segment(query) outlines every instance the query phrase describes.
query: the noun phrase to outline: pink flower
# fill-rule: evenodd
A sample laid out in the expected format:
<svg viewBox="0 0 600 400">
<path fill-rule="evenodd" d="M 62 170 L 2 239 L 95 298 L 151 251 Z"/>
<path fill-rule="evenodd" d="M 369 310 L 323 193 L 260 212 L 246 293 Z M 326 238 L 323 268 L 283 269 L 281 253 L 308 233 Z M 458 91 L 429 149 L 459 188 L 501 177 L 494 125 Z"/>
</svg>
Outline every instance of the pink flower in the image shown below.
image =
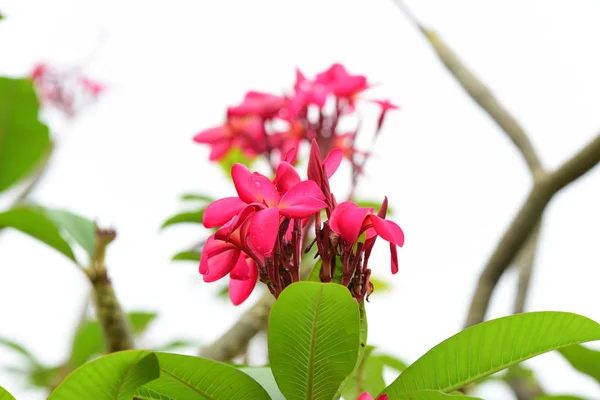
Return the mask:
<svg viewBox="0 0 600 400">
<path fill-rule="evenodd" d="M 275 116 L 280 112 L 286 101 L 285 98 L 267 93 L 255 91 L 249 91 L 245 96 L 243 102 L 236 106 L 228 108 L 228 116 L 237 116 L 237 117 L 249 115 L 251 114 L 265 118 L 271 118 Z"/>
<path fill-rule="evenodd" d="M 339 63 L 334 63 L 330 68 L 325 71 L 318 74 L 315 80 L 315 84 L 321 84 L 328 88 L 331 93 L 337 96 L 347 98 L 350 104 L 352 104 L 358 94 L 369 88 L 366 77 L 361 75 L 353 75 L 349 74 L 344 66 Z"/>
<path fill-rule="evenodd" d="M 105 86 L 102 84 L 98 82 L 85 77 L 84 77 L 80 79 L 80 82 L 83 88 L 89 92 L 93 97 L 97 97 L 99 95 L 104 91 L 105 91 Z"/>
<path fill-rule="evenodd" d="M 400 107 L 396 105 L 395 105 L 387 100 L 369 100 L 373 103 L 377 104 L 381 107 L 381 111 L 380 115 L 378 119 L 377 130 L 377 132 L 379 132 L 383 124 L 384 119 L 388 111 L 393 110 L 399 109 Z"/>
<path fill-rule="evenodd" d="M 256 285 L 258 278 L 258 269 L 254 261 L 250 258 L 244 255 L 238 261 L 238 262 L 230 274 L 229 289 L 229 296 L 232 303 L 237 306 L 241 304 L 250 296 Z"/>
<path fill-rule="evenodd" d="M 404 243 L 404 234 L 401 228 L 395 222 L 384 219 L 387 211 L 387 197 L 386 197 L 378 214 L 373 214 L 373 209 L 360 207 L 351 201 L 347 201 L 339 204 L 333 211 L 330 218 L 329 223 L 332 230 L 345 240 L 351 243 L 356 243 L 362 233 L 366 233 L 365 242 L 365 259 L 367 259 L 375 240 L 378 236 L 389 242 L 391 255 L 392 274 L 398 273 L 398 266 L 396 246 L 402 247 Z"/>
<path fill-rule="evenodd" d="M 297 218 L 303 219 L 326 207 L 323 194 L 315 183 L 309 180 L 301 181 L 297 173 L 290 164 L 282 162 L 278 169 L 279 173 L 276 177 L 277 186 L 265 176 L 257 172 L 253 173 L 244 165 L 237 163 L 232 167 L 232 178 L 239 197 L 230 197 L 218 200 L 210 204 L 204 212 L 203 220 L 205 227 L 209 228 L 219 226 L 229 221 L 237 215 L 232 224 L 230 229 L 235 229 L 247 218 L 246 214 L 254 212 L 249 229 L 249 243 L 251 248 L 259 254 L 266 256 L 272 252 L 278 234 L 280 217 Z M 238 218 L 243 214 L 245 218 Z"/>
<path fill-rule="evenodd" d="M 265 138 L 263 122 L 261 118 L 256 116 L 250 116 L 246 117 L 230 117 L 227 122 L 222 125 L 204 130 L 195 135 L 193 140 L 197 143 L 208 144 L 211 148 L 209 159 L 212 161 L 219 160 L 225 157 L 232 148 L 238 148 L 244 152 L 248 157 L 254 157 L 265 149 Z"/>
<path fill-rule="evenodd" d="M 359 396 L 357 400 L 374 400 L 374 398 L 367 392 L 365 392 Z M 379 396 L 378 396 L 376 400 L 388 400 L 389 398 L 387 394 L 383 394 Z"/>
</svg>

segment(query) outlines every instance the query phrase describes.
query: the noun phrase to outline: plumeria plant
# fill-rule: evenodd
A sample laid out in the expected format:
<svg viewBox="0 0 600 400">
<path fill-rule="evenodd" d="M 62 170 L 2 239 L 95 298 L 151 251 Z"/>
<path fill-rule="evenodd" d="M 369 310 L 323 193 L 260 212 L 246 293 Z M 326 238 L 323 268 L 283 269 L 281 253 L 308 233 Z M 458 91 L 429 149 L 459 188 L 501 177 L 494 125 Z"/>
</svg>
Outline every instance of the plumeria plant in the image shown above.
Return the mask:
<svg viewBox="0 0 600 400">
<path fill-rule="evenodd" d="M 600 324 L 585 317 L 567 312 L 542 312 L 522 313 L 475 324 L 434 346 L 410 366 L 369 345 L 367 320 L 369 295 L 386 287 L 371 276 L 388 270 L 397 278 L 405 237 L 400 218 L 390 219 L 391 210 L 385 193 L 377 193 L 377 202 L 357 200 L 356 191 L 389 112 L 399 108 L 389 101 L 368 99 L 364 96 L 372 86 L 365 76 L 352 74 L 338 62 L 310 79 L 298 69 L 292 91 L 281 95 L 254 91 L 247 92 L 240 104 L 228 107 L 224 123 L 195 134 L 194 142 L 210 147 L 209 159 L 221 165 L 231 180 L 231 195 L 215 199 L 203 194 L 186 194 L 184 200 L 201 202 L 201 208 L 169 217 L 162 227 L 183 223 L 201 223 L 205 233 L 195 246 L 175 255 L 173 259 L 191 261 L 206 283 L 228 278 L 226 292 L 234 306 L 242 304 L 257 290 L 265 293 L 259 303 L 268 325 L 260 324 L 260 315 L 248 314 L 241 336 L 232 331 L 214 346 L 232 349 L 227 357 L 202 357 L 178 354 L 172 350 L 184 346 L 197 346 L 194 341 L 181 340 L 151 349 L 135 349 L 136 338 L 157 315 L 150 313 L 124 312 L 113 289 L 105 261 L 106 250 L 117 237 L 116 231 L 96 226 L 92 221 L 64 210 L 51 209 L 19 201 L 0 214 L 0 227 L 15 228 L 48 244 L 69 258 L 89 280 L 96 318 L 84 317 L 77 329 L 70 356 L 62 365 L 46 366 L 16 342 L 0 337 L 0 342 L 27 357 L 28 366 L 20 369 L 32 385 L 49 389 L 49 400 L 89 399 L 150 400 L 218 399 L 223 400 L 419 400 L 472 399 L 472 385 L 510 367 L 510 373 L 501 378 L 508 382 L 515 376 L 525 376 L 519 362 L 556 349 L 575 365 L 599 355 L 577 344 L 600 339 Z M 50 144 L 49 130 L 38 118 L 39 103 L 58 107 L 70 116 L 75 114 L 75 98 L 96 98 L 104 90 L 104 85 L 80 76 L 66 85 L 53 70 L 41 63 L 27 79 L 0 78 L 0 140 L 8 146 L 0 148 L 0 191 L 31 177 Z M 255 333 L 265 328 L 267 332 L 268 363 L 259 367 L 249 362 L 232 362 Z M 372 132 L 363 132 L 360 108 L 376 105 L 380 110 Z M 384 243 L 390 254 L 390 265 L 375 265 L 370 256 Z M 349 194 L 334 193 L 330 180 L 348 180 Z M 358 148 L 357 135 L 370 135 L 371 148 Z M 385 381 L 383 373 L 386 366 L 400 373 L 393 381 Z M 349 177 L 337 170 L 342 163 L 349 163 Z M 0 400 L 14 398 L 0 387 Z M 24 154 L 17 164 L 8 154 Z M 5 105 L 17 102 L 19 111 Z M 592 373 L 590 365 L 579 369 Z M 266 169 L 260 173 L 260 160 Z"/>
</svg>

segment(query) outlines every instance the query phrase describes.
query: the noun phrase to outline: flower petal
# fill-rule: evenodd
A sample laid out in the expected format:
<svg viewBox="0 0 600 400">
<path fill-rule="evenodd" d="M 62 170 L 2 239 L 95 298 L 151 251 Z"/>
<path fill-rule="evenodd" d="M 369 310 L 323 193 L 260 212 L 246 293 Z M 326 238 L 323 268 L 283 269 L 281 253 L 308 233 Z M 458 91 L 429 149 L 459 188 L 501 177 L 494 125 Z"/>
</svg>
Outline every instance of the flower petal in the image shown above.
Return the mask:
<svg viewBox="0 0 600 400">
<path fill-rule="evenodd" d="M 247 280 L 250 276 L 250 271 L 247 261 L 246 263 L 247 256 L 243 253 L 241 253 L 238 260 L 236 264 L 230 273 L 230 278 L 238 280 Z"/>
<path fill-rule="evenodd" d="M 249 228 L 249 238 L 248 238 L 250 247 L 259 254 L 266 256 L 272 253 L 277 238 L 279 227 L 279 210 L 275 207 L 270 207 L 257 212 L 252 218 Z"/>
<path fill-rule="evenodd" d="M 390 248 L 391 260 L 391 270 L 392 274 L 396 274 L 397 273 L 399 269 L 398 264 L 397 249 L 395 244 L 391 243 L 389 243 Z"/>
<path fill-rule="evenodd" d="M 209 161 L 214 161 L 219 160 L 226 156 L 232 146 L 232 140 L 225 140 L 211 144 L 211 150 L 209 156 Z"/>
<path fill-rule="evenodd" d="M 229 296 L 232 303 L 237 306 L 245 301 L 249 297 L 256 285 L 258 278 L 258 270 L 255 264 L 250 258 L 244 261 L 247 265 L 249 274 L 248 278 L 244 280 L 240 280 L 236 279 L 232 276 L 230 277 L 229 288 Z"/>
<path fill-rule="evenodd" d="M 337 148 L 329 152 L 329 153 L 323 162 L 325 169 L 327 177 L 330 178 L 335 173 L 339 166 L 342 160 L 343 156 L 343 149 Z"/>
<path fill-rule="evenodd" d="M 329 222 L 331 229 L 338 234 L 345 240 L 352 243 L 356 242 L 360 234 L 363 222 L 370 211 L 369 209 L 360 207 L 351 201 L 347 201 L 339 204 L 333 211 L 330 217 Z"/>
<path fill-rule="evenodd" d="M 273 183 L 281 194 L 286 192 L 295 185 L 302 181 L 298 173 L 295 169 L 290 163 L 286 162 L 281 162 L 277 168 L 276 175 L 273 181 Z"/>
<path fill-rule="evenodd" d="M 247 205 L 237 197 L 226 197 L 213 202 L 204 210 L 203 219 L 203 223 L 206 228 L 212 228 L 220 226 L 228 222 Z"/>
<path fill-rule="evenodd" d="M 281 214 L 287 216 L 295 218 L 304 218 L 328 206 L 324 201 L 325 197 L 315 182 L 311 180 L 306 181 L 302 181 L 295 185 L 285 193 L 280 202 L 279 207 Z"/>
<path fill-rule="evenodd" d="M 397 224 L 392 221 L 386 220 L 375 215 L 370 215 L 370 220 L 374 228 L 379 236 L 385 240 L 398 246 L 402 247 L 404 243 L 404 234 L 401 228 Z"/>
<path fill-rule="evenodd" d="M 225 126 L 219 126 L 204 130 L 195 135 L 193 139 L 196 143 L 202 143 L 211 144 L 225 140 L 229 135 L 229 129 Z"/>
<path fill-rule="evenodd" d="M 235 187 L 240 199 L 246 203 L 251 203 L 256 201 L 261 202 L 263 198 L 258 194 L 256 189 L 252 182 L 252 173 L 245 165 L 238 163 L 233 165 L 231 172 L 232 177 Z"/>
<path fill-rule="evenodd" d="M 359 396 L 357 400 L 373 400 L 373 398 L 368 392 L 364 392 Z"/>
<path fill-rule="evenodd" d="M 228 274 L 235 266 L 237 262 L 241 252 L 239 249 L 233 247 L 228 243 L 216 240 L 211 236 L 207 241 L 203 249 L 200 265 L 200 272 L 202 273 L 204 282 L 213 282 L 222 278 Z"/>
</svg>

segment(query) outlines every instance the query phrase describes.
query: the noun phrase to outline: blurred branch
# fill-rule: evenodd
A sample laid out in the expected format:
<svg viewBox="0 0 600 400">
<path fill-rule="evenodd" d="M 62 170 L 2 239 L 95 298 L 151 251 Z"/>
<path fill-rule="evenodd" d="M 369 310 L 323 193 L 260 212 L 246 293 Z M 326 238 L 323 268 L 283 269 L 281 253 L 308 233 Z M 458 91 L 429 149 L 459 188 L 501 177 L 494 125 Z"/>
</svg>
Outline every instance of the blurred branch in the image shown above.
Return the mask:
<svg viewBox="0 0 600 400">
<path fill-rule="evenodd" d="M 92 296 L 98 320 L 102 329 L 107 351 L 109 353 L 130 349 L 134 347 L 132 334 L 127 317 L 123 311 L 109 278 L 105 264 L 105 254 L 107 246 L 115 239 L 117 233 L 113 230 L 103 230 L 97 228 L 96 235 L 96 249 L 88 273 L 92 284 L 93 292 Z"/>
<path fill-rule="evenodd" d="M 500 278 L 538 223 L 542 214 L 552 197 L 563 188 L 583 175 L 600 162 L 600 133 L 595 138 L 559 168 L 544 179 L 540 179 L 535 183 L 522 207 L 502 237 L 482 272 L 475 292 L 473 296 L 465 327 L 479 323 L 484 320 L 491 296 L 495 286 Z"/>
<path fill-rule="evenodd" d="M 534 227 L 533 231 L 515 258 L 514 265 L 519 269 L 519 277 L 513 313 L 516 314 L 525 312 L 525 304 L 535 261 L 535 258 L 539 241 L 541 225 L 541 221 Z"/>
<path fill-rule="evenodd" d="M 492 119 L 504 132 L 519 151 L 526 163 L 534 181 L 534 185 L 526 201 L 497 246 L 480 277 L 467 318 L 466 327 L 483 321 L 495 286 L 512 261 L 519 269 L 519 279 L 514 308 L 515 313 L 523 312 L 531 278 L 540 232 L 541 218 L 547 205 L 555 193 L 584 174 L 600 161 L 600 135 L 550 176 L 544 168 L 528 136 L 520 125 L 495 97 L 491 91 L 464 64 L 460 59 L 441 39 L 437 33 L 423 26 L 402 0 L 394 1 L 410 21 L 427 39 L 444 65 L 470 96 Z M 529 400 L 545 392 L 535 379 L 524 380 L 517 376 L 507 382 L 519 400 Z"/>
<path fill-rule="evenodd" d="M 454 52 L 447 46 L 436 32 L 423 26 L 401 0 L 394 1 L 407 17 L 423 34 L 435 51 L 440 60 L 470 96 L 491 118 L 506 134 L 520 152 L 534 178 L 539 175 L 544 174 L 544 170 L 540 160 L 529 138 L 522 127 L 516 120 L 496 98 L 489 88 L 485 86 L 481 80 L 471 72 Z"/>
<path fill-rule="evenodd" d="M 202 348 L 199 355 L 202 357 L 220 361 L 228 361 L 245 352 L 250 341 L 254 336 L 267 327 L 270 310 L 275 301 L 275 299 L 271 293 L 265 293 L 251 308 L 244 312 L 231 328 L 212 344 Z"/>
<path fill-rule="evenodd" d="M 40 161 L 40 163 L 35 172 L 31 181 L 27 185 L 21 193 L 16 198 L 12 205 L 13 207 L 22 203 L 26 201 L 29 196 L 33 191 L 45 175 L 48 166 L 53 154 L 56 147 L 55 141 L 51 140 L 49 148 Z"/>
</svg>

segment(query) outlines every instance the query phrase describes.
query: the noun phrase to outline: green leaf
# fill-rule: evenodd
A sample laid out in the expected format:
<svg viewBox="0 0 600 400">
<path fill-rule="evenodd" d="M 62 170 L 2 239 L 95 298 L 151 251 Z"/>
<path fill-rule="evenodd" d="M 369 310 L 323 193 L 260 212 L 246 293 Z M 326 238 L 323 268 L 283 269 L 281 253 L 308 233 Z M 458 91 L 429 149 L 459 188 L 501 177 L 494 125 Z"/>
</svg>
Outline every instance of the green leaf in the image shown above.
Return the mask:
<svg viewBox="0 0 600 400">
<path fill-rule="evenodd" d="M 204 208 L 194 211 L 188 211 L 177 214 L 173 216 L 168 219 L 162 224 L 161 229 L 165 228 L 172 225 L 184 223 L 189 223 L 202 224 L 203 216 L 204 212 Z"/>
<path fill-rule="evenodd" d="M 0 345 L 8 348 L 18 353 L 24 357 L 32 367 L 41 365 L 40 364 L 36 357 L 27 349 L 22 345 L 12 340 L 5 338 L 0 338 Z"/>
<path fill-rule="evenodd" d="M 558 350 L 561 355 L 577 370 L 593 378 L 600 383 L 600 351 L 589 349 L 580 345 L 576 345 L 572 346 L 568 346 Z"/>
<path fill-rule="evenodd" d="M 195 341 L 191 340 L 177 339 L 156 347 L 153 349 L 156 351 L 163 351 L 161 352 L 171 351 L 177 349 L 193 347 L 198 347 L 199 343 Z"/>
<path fill-rule="evenodd" d="M 145 385 L 137 390 L 136 397 L 143 399 L 167 400 L 172 399 L 197 399 L 204 398 L 214 400 L 270 400 L 269 396 L 260 384 L 246 374 L 233 367 L 214 361 L 191 356 L 165 353 L 155 353 L 159 361 L 161 374 L 160 378 Z"/>
<path fill-rule="evenodd" d="M 32 83 L 29 79 L 13 79 L 0 77 L 0 192 L 5 190 L 29 174 L 39 164 L 50 148 L 49 128 L 38 120 L 39 108 L 39 102 Z"/>
<path fill-rule="evenodd" d="M 114 353 L 96 359 L 80 367 L 74 371 L 53 391 L 48 400 L 96 399 L 101 400 L 107 399 L 116 400 L 131 400 L 136 390 L 141 386 L 158 378 L 160 374 L 159 364 L 156 355 L 152 352 L 141 350 L 129 350 Z"/>
<path fill-rule="evenodd" d="M 76 332 L 71 348 L 70 364 L 72 368 L 76 368 L 84 363 L 94 356 L 105 352 L 105 343 L 100 325 L 97 320 L 90 320 L 82 324 Z M 130 312 L 128 315 L 131 329 L 133 334 L 138 335 L 142 334 L 150 323 L 157 317 L 157 313 L 141 312 Z"/>
<path fill-rule="evenodd" d="M 158 314 L 154 312 L 135 311 L 128 314 L 131 330 L 134 335 L 140 335 L 144 333 L 152 321 L 153 322 L 158 316 Z"/>
<path fill-rule="evenodd" d="M 269 367 L 244 367 L 238 369 L 251 377 L 261 385 L 267 392 L 272 400 L 286 400 L 281 392 L 278 387 L 272 372 Z"/>
<path fill-rule="evenodd" d="M 222 169 L 227 177 L 231 177 L 231 169 L 235 163 L 240 163 L 245 165 L 246 167 L 251 168 L 257 158 L 252 159 L 248 157 L 238 148 L 232 148 L 227 154 L 224 158 L 218 161 L 219 165 Z"/>
<path fill-rule="evenodd" d="M 394 398 L 403 393 L 416 390 L 439 390 L 447 393 L 479 380 L 503 369 L 540 354 L 574 344 L 600 339 L 600 324 L 580 315 L 563 312 L 534 312 L 514 315 L 484 322 L 471 327 L 447 339 L 433 348 L 405 370 L 384 392 Z"/>
<path fill-rule="evenodd" d="M 181 198 L 181 200 L 186 201 L 198 201 L 204 203 L 210 203 L 216 200 L 212 197 L 207 195 L 202 194 L 190 193 L 186 193 L 188 194 L 184 194 Z"/>
<path fill-rule="evenodd" d="M 88 219 L 64 210 L 50 209 L 45 209 L 45 214 L 60 230 L 64 232 L 63 237 L 70 238 L 84 249 L 90 258 L 94 257 L 96 238 L 96 228 L 94 222 Z"/>
<path fill-rule="evenodd" d="M 460 394 L 447 394 L 439 391 L 427 390 L 422 390 L 420 391 L 413 391 L 397 395 L 390 397 L 390 400 L 482 400 L 482 399 L 474 397 L 464 395 Z"/>
<path fill-rule="evenodd" d="M 354 201 L 358 206 L 366 208 L 373 208 L 376 214 L 380 208 L 383 200 L 383 198 L 381 201 L 369 200 L 356 200 Z M 393 210 L 388 204 L 387 215 L 388 216 L 393 215 Z"/>
<path fill-rule="evenodd" d="M 346 287 L 332 283 L 326 284 L 302 281 L 292 284 L 283 291 L 272 308 L 269 321 L 268 344 L 271 368 L 281 391 L 288 400 L 331 400 L 342 383 L 353 370 L 357 362 L 360 339 L 360 318 L 358 305 Z"/>
<path fill-rule="evenodd" d="M 55 222 L 48 217 L 43 209 L 38 207 L 19 206 L 0 214 L 0 227 L 10 227 L 18 230 L 43 242 L 60 252 L 75 262 L 75 257 L 69 244 L 61 235 L 61 233 Z"/>
<path fill-rule="evenodd" d="M 0 400 L 16 400 L 7 390 L 0 386 Z"/>
<path fill-rule="evenodd" d="M 379 293 L 388 292 L 391 290 L 392 286 L 385 280 L 381 278 L 371 276 L 369 279 L 370 281 L 373 285 L 373 289 L 374 289 L 373 293 Z"/>
<path fill-rule="evenodd" d="M 197 251 L 184 251 L 178 253 L 173 256 L 171 260 L 174 261 L 191 261 L 198 262 L 200 261 L 201 253 Z"/>
<path fill-rule="evenodd" d="M 348 400 L 356 399 L 360 393 L 364 392 L 375 393 L 380 393 L 386 386 L 384 378 L 384 371 L 385 367 L 392 368 L 398 372 L 402 372 L 407 368 L 407 364 L 400 360 L 388 354 L 374 354 L 374 347 L 368 345 L 365 353 L 365 357 L 359 368 L 354 374 L 352 379 L 348 380 L 343 392 L 344 398 Z"/>
</svg>

